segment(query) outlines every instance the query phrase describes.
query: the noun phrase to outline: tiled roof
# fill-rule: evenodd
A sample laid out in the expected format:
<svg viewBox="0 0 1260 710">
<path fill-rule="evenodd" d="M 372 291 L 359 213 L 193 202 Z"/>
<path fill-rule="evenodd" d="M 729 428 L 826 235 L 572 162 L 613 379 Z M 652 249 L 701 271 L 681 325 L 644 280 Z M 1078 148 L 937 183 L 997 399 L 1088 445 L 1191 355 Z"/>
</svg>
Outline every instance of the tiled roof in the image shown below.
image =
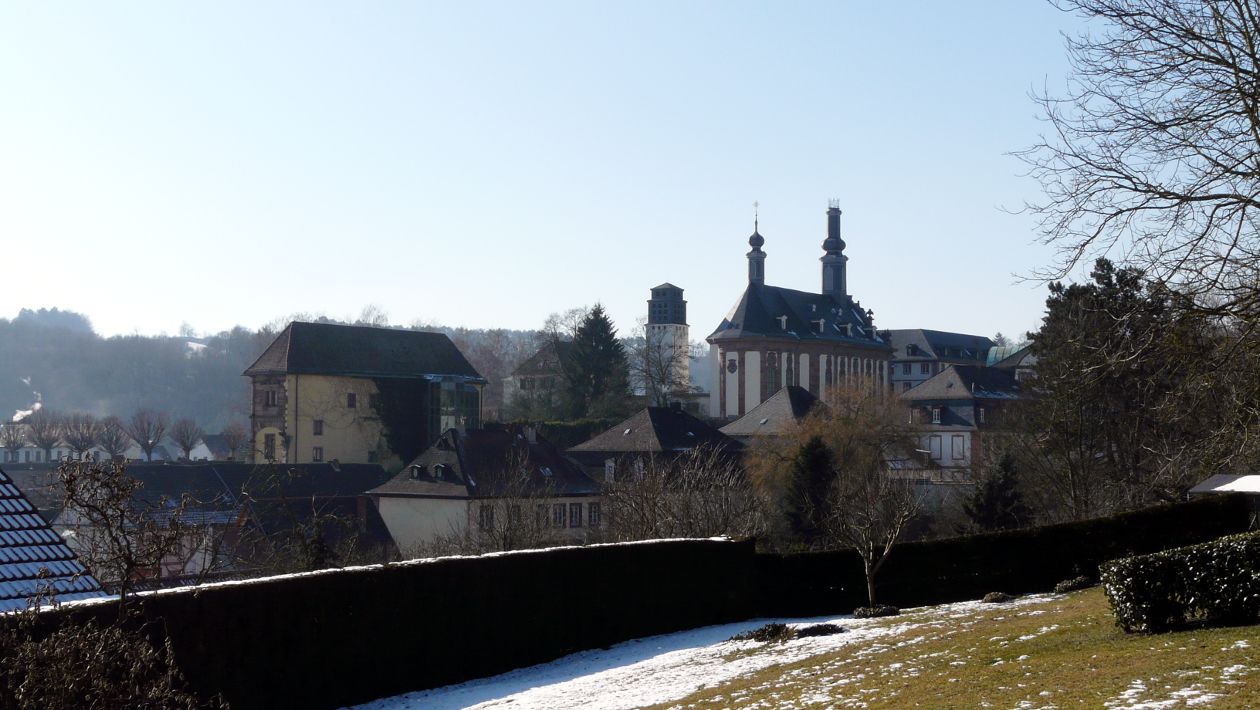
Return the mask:
<svg viewBox="0 0 1260 710">
<path fill-rule="evenodd" d="M 995 399 L 1019 399 L 1022 394 L 1021 386 L 1009 370 L 973 365 L 950 365 L 934 376 L 917 386 L 900 394 L 900 398 L 904 401 Z"/>
<path fill-rule="evenodd" d="M 648 407 L 624 421 L 569 450 L 573 454 L 595 453 L 659 453 L 685 451 L 704 445 L 735 451 L 743 447 L 738 442 L 703 421 L 680 409 L 669 407 Z"/>
<path fill-rule="evenodd" d="M 44 520 L 7 475 L 0 469 L 0 611 L 20 610 L 26 607 L 28 598 L 43 590 L 54 590 L 58 601 L 68 601 L 106 596 L 97 580 L 90 575 L 65 542 Z"/>
<path fill-rule="evenodd" d="M 505 495 L 542 494 L 558 496 L 575 495 L 596 495 L 601 487 L 582 471 L 580 466 L 543 437 L 535 434 L 532 443 L 524 429 L 512 427 L 504 429 L 449 430 L 432 446 L 386 483 L 368 492 L 373 495 L 386 496 L 448 498 L 491 498 Z M 527 471 L 526 478 L 514 477 L 523 463 Z"/>
<path fill-rule="evenodd" d="M 734 437 L 743 437 L 781 433 L 793 423 L 805 417 L 819 401 L 817 397 L 804 388 L 797 386 L 789 386 L 781 389 L 768 399 L 759 404 L 743 416 L 721 428 L 721 433 Z"/>
<path fill-rule="evenodd" d="M 819 341 L 843 343 L 863 347 L 875 347 L 886 350 L 887 346 L 873 328 L 872 320 L 850 296 L 836 297 L 759 284 L 750 283 L 735 306 L 708 339 L 712 342 L 749 337 L 766 337 L 805 341 Z"/>
<path fill-rule="evenodd" d="M 243 373 L 248 376 L 285 373 L 337 375 L 359 377 L 419 377 L 433 375 L 457 376 L 484 381 L 446 334 L 410 330 L 317 323 L 292 322 L 276 338 L 252 366 Z"/>
</svg>

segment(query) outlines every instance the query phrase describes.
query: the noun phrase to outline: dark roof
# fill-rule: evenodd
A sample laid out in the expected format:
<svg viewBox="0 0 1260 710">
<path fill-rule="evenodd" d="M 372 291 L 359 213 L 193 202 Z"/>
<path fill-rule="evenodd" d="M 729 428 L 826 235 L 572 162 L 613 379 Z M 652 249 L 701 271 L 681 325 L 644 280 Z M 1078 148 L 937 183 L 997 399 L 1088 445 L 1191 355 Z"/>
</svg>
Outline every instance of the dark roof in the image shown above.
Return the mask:
<svg viewBox="0 0 1260 710">
<path fill-rule="evenodd" d="M 789 426 L 805 417 L 819 401 L 817 397 L 804 388 L 797 386 L 789 386 L 783 388 L 738 419 L 721 428 L 720 432 L 733 437 L 743 437 L 781 433 Z"/>
<path fill-rule="evenodd" d="M 5 470 L 11 480 L 44 517 L 47 521 L 52 522 L 63 507 L 64 497 L 63 492 L 57 480 L 56 464 L 44 463 L 28 464 L 8 464 Z"/>
<path fill-rule="evenodd" d="M 1021 386 L 1009 370 L 973 365 L 950 365 L 932 377 L 915 387 L 900 394 L 902 401 L 994 399 L 1019 399 L 1022 394 Z"/>
<path fill-rule="evenodd" d="M 337 375 L 357 377 L 395 377 L 412 378 L 438 375 L 455 376 L 484 381 L 446 334 L 410 330 L 317 323 L 292 322 L 276 338 L 252 366 L 243 373 L 247 376 L 284 373 Z"/>
<path fill-rule="evenodd" d="M 370 491 L 371 495 L 384 496 L 446 498 L 489 498 L 518 495 L 573 496 L 597 495 L 601 487 L 582 471 L 581 466 L 540 435 L 534 434 L 532 439 L 524 426 L 501 429 L 449 430 L 433 445 L 386 483 Z"/>
<path fill-rule="evenodd" d="M 57 601 L 68 601 L 106 596 L 98 581 L 89 574 L 63 539 L 45 521 L 4 471 L 0 469 L 0 611 L 11 611 L 26 608 L 28 598 L 42 591 L 55 591 Z"/>
<path fill-rule="evenodd" d="M 242 462 L 193 462 L 180 464 L 134 463 L 127 465 L 126 474 L 144 484 L 140 495 L 153 502 L 162 497 L 174 500 L 187 494 L 199 503 L 239 501 L 247 498 L 257 500 L 328 498 L 337 497 L 354 497 L 388 480 L 388 475 L 379 464 L 344 464 L 322 463 L 292 464 L 254 464 Z"/>
<path fill-rule="evenodd" d="M 758 284 L 750 283 L 735 306 L 707 340 L 712 342 L 749 337 L 766 337 L 805 341 L 822 341 L 888 349 L 873 327 L 872 320 L 850 296 L 838 297 Z M 820 333 L 817 324 L 821 319 L 822 324 Z"/>
<path fill-rule="evenodd" d="M 660 453 L 686 451 L 702 445 L 726 449 L 733 451 L 740 449 L 742 445 L 717 429 L 679 408 L 665 407 L 648 407 L 613 427 L 583 443 L 571 448 L 569 452 L 576 455 L 591 453 L 611 454 L 624 453 Z"/>
<path fill-rule="evenodd" d="M 207 434 L 202 437 L 202 441 L 211 452 L 214 459 L 219 460 L 225 459 L 232 454 L 223 434 Z"/>
<path fill-rule="evenodd" d="M 894 349 L 894 358 L 898 360 L 933 359 L 956 359 L 984 362 L 987 354 L 996 345 L 989 337 L 923 329 L 896 329 L 883 331 L 884 336 Z M 913 352 L 907 352 L 907 346 L 913 346 Z"/>
<path fill-rule="evenodd" d="M 684 290 L 668 282 L 666 282 L 654 287 L 650 290 L 654 291 L 662 289 L 667 289 L 680 291 Z"/>
<path fill-rule="evenodd" d="M 512 371 L 511 376 L 559 375 L 562 370 L 562 358 L 568 358 L 574 346 L 572 341 L 550 339 L 532 355 L 519 365 Z"/>
</svg>

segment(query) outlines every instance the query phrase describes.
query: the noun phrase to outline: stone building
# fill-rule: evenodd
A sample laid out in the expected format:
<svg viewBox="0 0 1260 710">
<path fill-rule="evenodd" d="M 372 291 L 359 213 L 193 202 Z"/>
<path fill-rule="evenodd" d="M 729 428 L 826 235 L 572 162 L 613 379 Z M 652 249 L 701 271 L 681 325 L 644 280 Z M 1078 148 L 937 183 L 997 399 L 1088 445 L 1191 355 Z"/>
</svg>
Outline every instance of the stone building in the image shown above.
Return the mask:
<svg viewBox="0 0 1260 710">
<path fill-rule="evenodd" d="M 882 338 L 893 347 L 893 359 L 890 375 L 891 385 L 894 391 L 900 393 L 925 382 L 952 364 L 965 365 L 984 365 L 989 352 L 996 346 L 988 337 L 923 329 L 897 329 L 881 331 Z"/>
<path fill-rule="evenodd" d="M 796 384 L 818 397 L 831 386 L 866 385 L 887 388 L 892 349 L 876 331 L 873 311 L 864 309 L 847 291 L 847 258 L 844 254 L 845 243 L 840 237 L 841 212 L 834 200 L 827 211 L 827 236 L 823 244 L 821 294 L 765 285 L 765 240 L 755 224 L 748 254 L 748 284 L 739 300 L 707 340 L 718 349 L 719 360 L 717 417 L 727 419 L 739 418 L 784 387 Z"/>
<path fill-rule="evenodd" d="M 335 460 L 348 463 L 376 463 L 395 457 L 407 462 L 450 428 L 479 428 L 484 380 L 447 336 L 440 333 L 319 323 L 292 322 L 243 374 L 252 380 L 251 423 L 254 461 L 272 460 L 287 463 L 308 463 Z"/>
</svg>

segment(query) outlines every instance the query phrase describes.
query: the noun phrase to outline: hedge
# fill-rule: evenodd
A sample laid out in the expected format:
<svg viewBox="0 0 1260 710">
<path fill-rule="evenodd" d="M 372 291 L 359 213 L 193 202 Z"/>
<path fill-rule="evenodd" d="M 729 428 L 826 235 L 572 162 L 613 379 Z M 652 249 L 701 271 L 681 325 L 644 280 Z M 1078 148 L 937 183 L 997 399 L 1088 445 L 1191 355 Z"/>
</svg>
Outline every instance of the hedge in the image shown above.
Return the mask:
<svg viewBox="0 0 1260 710">
<path fill-rule="evenodd" d="M 1260 616 L 1260 534 L 1250 533 L 1225 537 L 1214 541 L 1166 551 L 1120 559 L 1103 565 L 1102 580 L 1118 625 L 1126 631 L 1158 632 L 1183 626 L 1194 620 L 1210 625 L 1254 624 Z"/>
</svg>

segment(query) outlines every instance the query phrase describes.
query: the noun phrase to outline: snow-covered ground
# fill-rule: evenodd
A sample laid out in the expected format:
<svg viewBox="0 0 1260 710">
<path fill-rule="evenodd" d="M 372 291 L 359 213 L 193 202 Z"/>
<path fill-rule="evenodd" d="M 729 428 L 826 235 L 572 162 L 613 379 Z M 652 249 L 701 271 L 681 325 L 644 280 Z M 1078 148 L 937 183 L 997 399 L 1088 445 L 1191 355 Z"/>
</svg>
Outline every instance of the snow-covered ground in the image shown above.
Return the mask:
<svg viewBox="0 0 1260 710">
<path fill-rule="evenodd" d="M 630 709 L 680 699 L 702 688 L 717 685 L 771 666 L 796 661 L 850 644 L 868 642 L 883 636 L 899 635 L 920 624 L 910 623 L 890 624 L 888 620 L 859 620 L 843 616 L 808 619 L 759 619 L 634 640 L 607 649 L 580 652 L 552 662 L 460 684 L 383 699 L 356 707 L 362 710 L 431 710 L 465 708 L 583 708 L 587 710 Z M 777 647 L 774 653 L 741 654 L 744 649 L 763 648 L 763 644 L 751 641 L 727 641 L 732 635 L 760 627 L 773 620 L 797 626 L 834 621 L 849 631 L 845 633 L 792 640 Z M 965 614 L 978 608 L 979 602 L 966 602 L 937 607 L 943 615 Z M 1025 597 L 1014 604 L 1042 601 L 1047 597 Z"/>
</svg>

